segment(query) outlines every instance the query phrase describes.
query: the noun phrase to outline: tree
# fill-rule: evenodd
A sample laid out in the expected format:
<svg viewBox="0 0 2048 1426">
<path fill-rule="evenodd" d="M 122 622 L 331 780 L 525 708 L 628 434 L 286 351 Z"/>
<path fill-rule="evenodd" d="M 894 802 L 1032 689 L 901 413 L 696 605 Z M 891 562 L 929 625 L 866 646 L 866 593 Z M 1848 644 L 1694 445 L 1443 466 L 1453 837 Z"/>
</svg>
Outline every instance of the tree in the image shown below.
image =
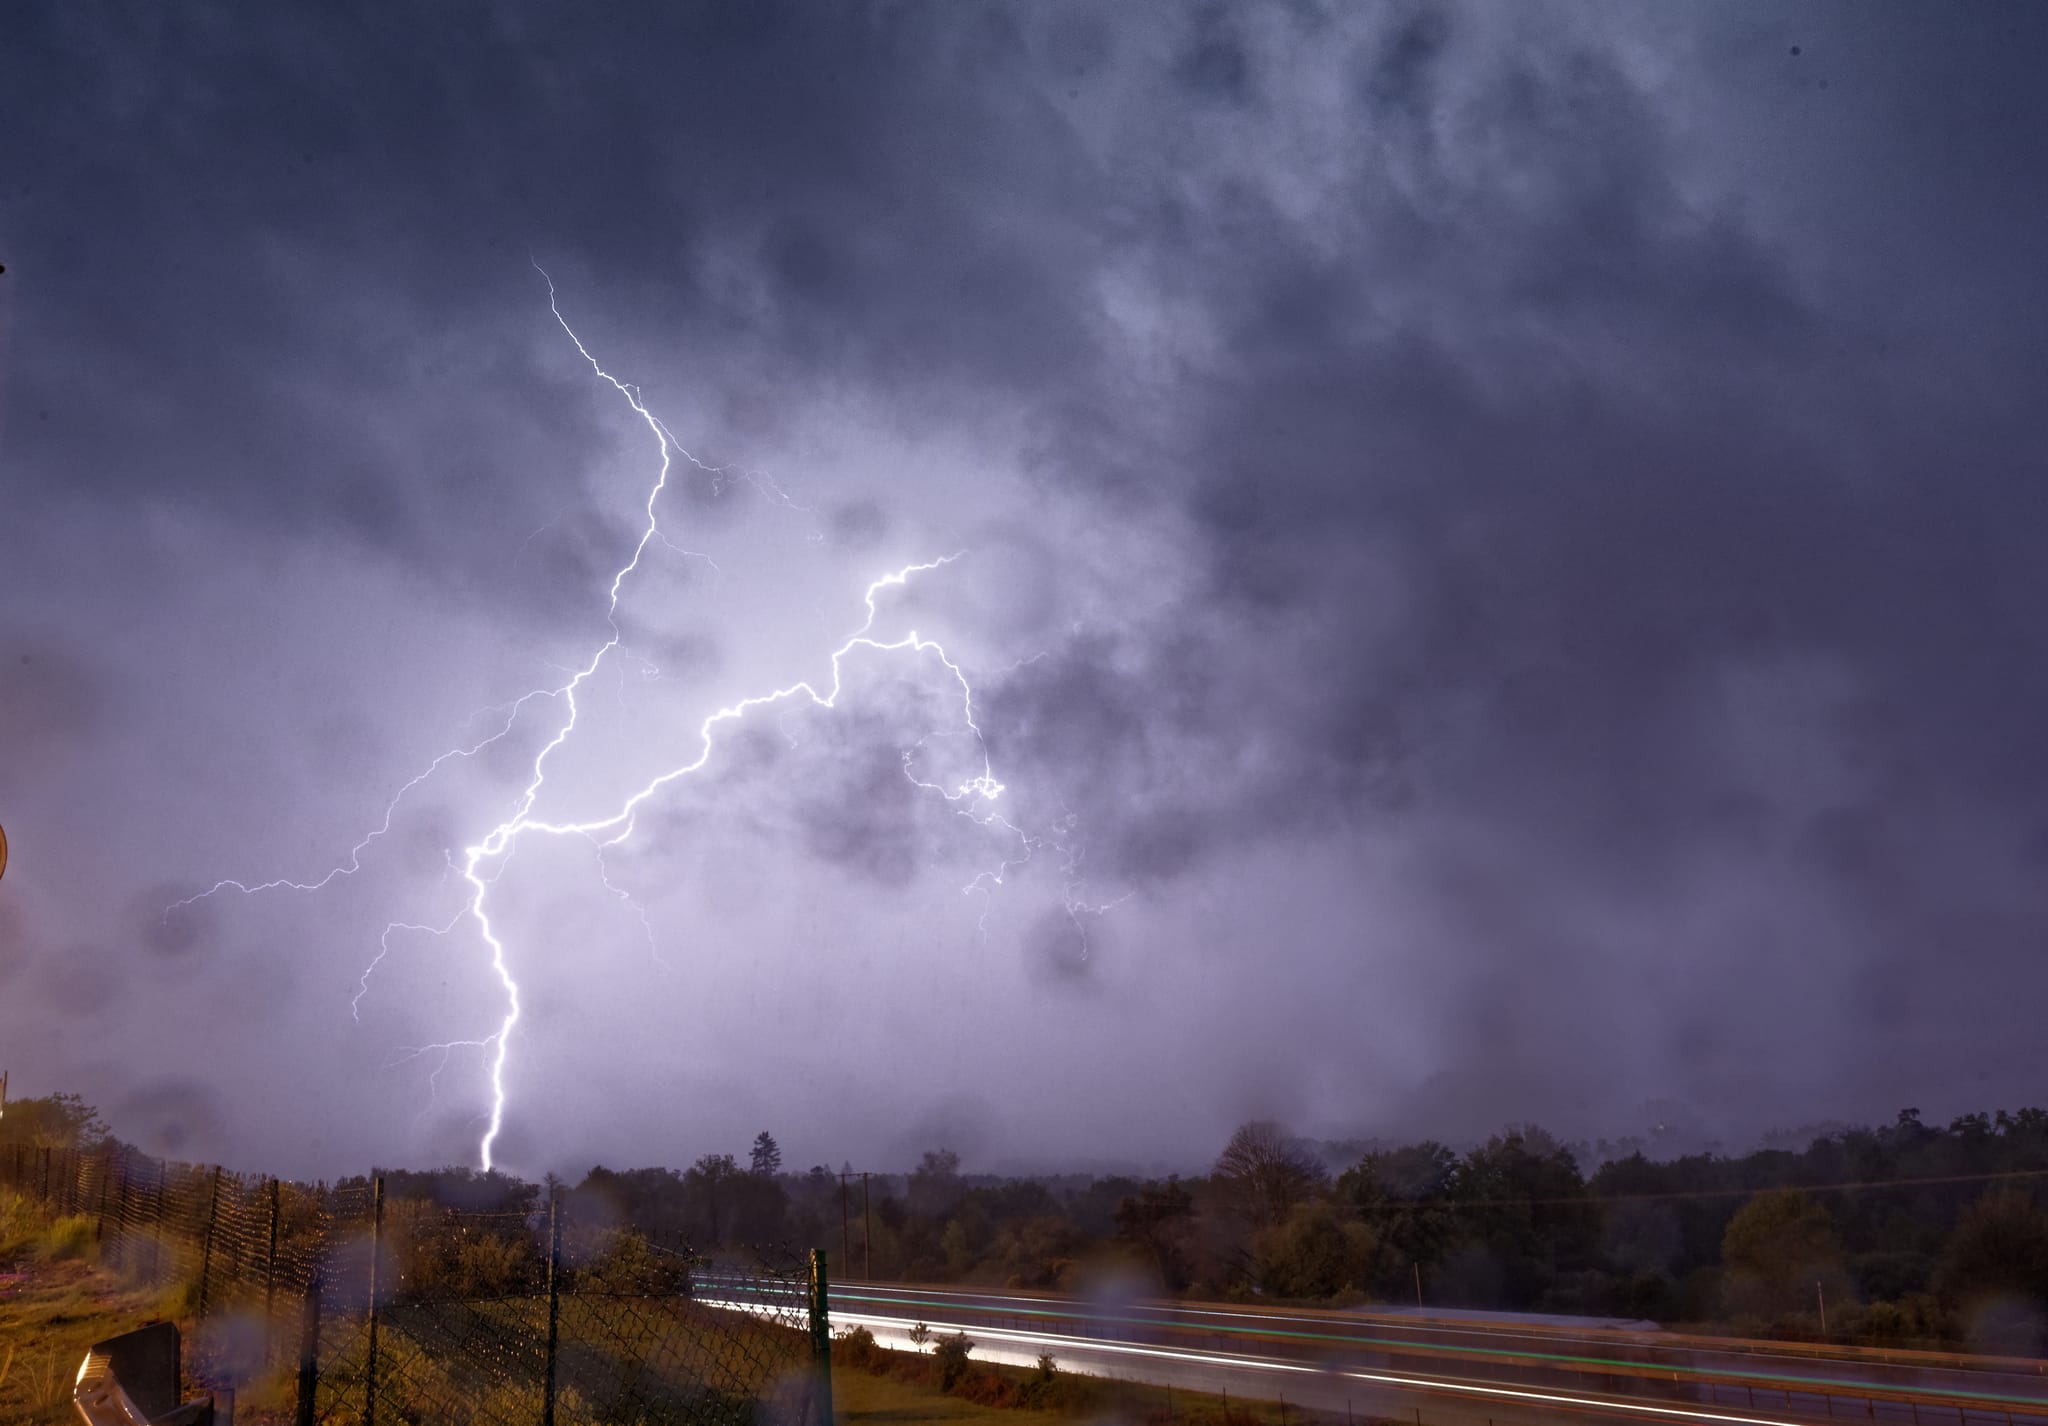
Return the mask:
<svg viewBox="0 0 2048 1426">
<path fill-rule="evenodd" d="M 781 1152 L 776 1141 L 768 1131 L 763 1130 L 756 1137 L 752 1146 L 750 1158 L 750 1172 L 762 1176 L 772 1176 L 780 1171 L 782 1160 Z"/>
<path fill-rule="evenodd" d="M 1321 1186 L 1327 1176 L 1321 1163 L 1305 1143 L 1275 1121 L 1254 1120 L 1238 1127 L 1216 1162 L 1214 1173 L 1227 1190 L 1233 1204 L 1257 1228 L 1274 1227 Z"/>
<path fill-rule="evenodd" d="M 1363 1285 L 1373 1272 L 1376 1243 L 1371 1232 L 1363 1223 L 1341 1216 L 1328 1202 L 1314 1201 L 1298 1205 L 1283 1224 L 1261 1234 L 1255 1251 L 1254 1272 L 1261 1289 L 1289 1298 L 1323 1298 Z"/>
<path fill-rule="evenodd" d="M 1448 1202 L 1456 1189 L 1459 1162 L 1453 1150 L 1433 1140 L 1414 1145 L 1366 1154 L 1337 1180 L 1338 1195 L 1352 1206 L 1380 1243 L 1385 1292 L 1405 1294 L 1410 1274 L 1417 1267 L 1432 1268 L 1445 1257 L 1459 1230 Z"/>
<path fill-rule="evenodd" d="M 95 1109 L 76 1094 L 60 1093 L 45 1097 L 8 1101 L 0 1118 L 0 1144 L 25 1145 L 34 1148 L 96 1150 L 105 1144 L 110 1133 Z"/>
<path fill-rule="evenodd" d="M 1120 1201 L 1113 1216 L 1118 1239 L 1143 1252 L 1155 1266 L 1161 1286 L 1168 1292 L 1182 1291 L 1189 1283 L 1189 1242 L 1195 1206 L 1191 1195 L 1172 1177 L 1163 1185 L 1149 1185 Z"/>
<path fill-rule="evenodd" d="M 1940 1290 L 1967 1302 L 1997 1296 L 2023 1299 L 2038 1311 L 2048 1308 L 2048 1213 L 2023 1191 L 2005 1190 L 1984 1195 L 1965 1211 L 1946 1245 L 1936 1277 Z"/>
<path fill-rule="evenodd" d="M 1799 1311 L 1816 1301 L 1816 1283 L 1838 1274 L 1840 1254 L 1833 1222 L 1825 1207 L 1799 1188 L 1779 1188 L 1754 1195 L 1734 1216 L 1723 1235 L 1721 1255 L 1736 1306 L 1765 1314 Z"/>
<path fill-rule="evenodd" d="M 682 1177 L 692 1234 L 701 1246 L 708 1247 L 723 1243 L 728 1225 L 727 1211 L 732 1197 L 729 1186 L 740 1175 L 735 1159 L 730 1155 L 704 1155 Z"/>
<path fill-rule="evenodd" d="M 908 1177 L 906 1195 L 911 1213 L 920 1218 L 938 1218 L 951 1210 L 960 1197 L 959 1156 L 953 1150 L 942 1150 L 924 1152 L 918 1166 Z"/>
<path fill-rule="evenodd" d="M 1498 1135 L 1467 1154 L 1454 1175 L 1454 1194 L 1467 1234 L 1451 1286 L 1471 1304 L 1531 1308 L 1568 1286 L 1573 1275 L 1591 1268 L 1597 1259 L 1598 1221 L 1594 1208 L 1581 1202 L 1586 1187 L 1572 1152 L 1539 1127 L 1530 1125 Z"/>
<path fill-rule="evenodd" d="M 1056 1214 L 1045 1214 L 1005 1223 L 998 1231 L 989 1260 L 1003 1271 L 1006 1286 L 1029 1288 L 1058 1288 L 1085 1245 L 1068 1220 Z"/>
</svg>

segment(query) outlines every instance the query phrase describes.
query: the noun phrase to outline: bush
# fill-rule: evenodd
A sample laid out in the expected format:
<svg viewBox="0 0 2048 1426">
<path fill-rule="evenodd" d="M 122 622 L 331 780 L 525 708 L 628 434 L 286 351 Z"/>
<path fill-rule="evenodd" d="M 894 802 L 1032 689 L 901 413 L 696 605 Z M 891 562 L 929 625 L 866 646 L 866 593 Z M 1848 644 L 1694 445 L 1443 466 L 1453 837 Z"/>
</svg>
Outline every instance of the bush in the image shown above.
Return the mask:
<svg viewBox="0 0 2048 1426">
<path fill-rule="evenodd" d="M 455 1293 L 464 1298 L 504 1296 L 520 1275 L 528 1254 L 523 1244 L 490 1234 L 480 1234 L 463 1239 L 457 1246 L 452 1280 Z"/>
<path fill-rule="evenodd" d="M 9 1263 L 39 1242 L 42 1232 L 42 1222 L 35 1206 L 27 1196 L 10 1190 L 0 1190 L 0 1264 Z"/>
<path fill-rule="evenodd" d="M 932 1351 L 939 1367 L 941 1389 L 949 1391 L 958 1384 L 967 1371 L 969 1355 L 975 1344 L 963 1333 L 957 1332 L 951 1336 L 940 1339 Z"/>
<path fill-rule="evenodd" d="M 59 1261 L 89 1256 L 93 1244 L 94 1224 L 91 1218 L 79 1214 L 55 1220 L 43 1233 L 39 1254 L 45 1261 Z"/>
<path fill-rule="evenodd" d="M 839 1334 L 834 1345 L 834 1363 L 874 1373 L 881 1373 L 887 1366 L 886 1353 L 879 1346 L 871 1331 L 865 1327 L 857 1325 Z"/>
<path fill-rule="evenodd" d="M 680 1254 L 657 1248 L 638 1232 L 623 1230 L 612 1234 L 602 1254 L 586 1271 L 584 1280 L 587 1290 L 614 1295 L 653 1296 L 690 1296 L 690 1259 Z"/>
</svg>

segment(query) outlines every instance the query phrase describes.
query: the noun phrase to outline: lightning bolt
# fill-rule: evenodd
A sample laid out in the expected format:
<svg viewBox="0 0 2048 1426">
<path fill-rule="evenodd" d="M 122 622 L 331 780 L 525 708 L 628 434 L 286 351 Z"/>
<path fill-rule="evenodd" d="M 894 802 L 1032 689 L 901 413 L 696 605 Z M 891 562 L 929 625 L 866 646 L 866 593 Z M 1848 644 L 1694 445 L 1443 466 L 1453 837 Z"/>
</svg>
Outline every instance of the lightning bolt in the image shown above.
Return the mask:
<svg viewBox="0 0 2048 1426">
<path fill-rule="evenodd" d="M 801 680 L 716 708 L 698 723 L 695 753 L 632 791 L 607 815 L 583 821 L 552 821 L 536 815 L 553 755 L 574 736 L 580 715 L 579 694 L 624 640 L 617 617 L 623 591 L 652 544 L 709 564 L 709 557 L 677 546 L 661 529 L 657 508 L 679 456 L 722 488 L 728 480 L 744 479 L 792 510 L 810 512 L 773 481 L 753 471 L 734 473 L 699 461 L 645 405 L 640 389 L 606 372 L 562 315 L 552 278 L 535 263 L 547 287 L 551 314 L 595 375 L 616 390 L 656 441 L 660 467 L 643 504 L 644 522 L 629 558 L 615 572 L 608 587 L 605 619 L 609 636 L 558 686 L 528 691 L 510 704 L 498 730 L 473 745 L 444 751 L 393 795 L 379 824 L 353 846 L 343 860 L 316 881 L 272 880 L 255 884 L 227 878 L 166 908 L 166 914 L 227 890 L 250 894 L 276 890 L 313 892 L 361 870 L 366 850 L 389 832 L 401 801 L 451 760 L 471 758 L 509 735 L 530 703 L 558 703 L 563 717 L 532 760 L 531 773 L 510 814 L 449 859 L 469 889 L 461 908 L 443 926 L 396 921 L 385 926 L 376 956 L 364 970 L 350 1008 L 355 1015 L 398 930 L 446 937 L 466 920 L 475 927 L 506 1000 L 496 1031 L 480 1040 L 456 1040 L 405 1050 L 400 1062 L 439 1052 L 430 1089 L 456 1047 L 486 1051 L 491 1111 L 477 1150 L 482 1168 L 489 1173 L 507 1112 L 505 1077 L 515 1030 L 522 1019 L 521 987 L 512 972 L 508 947 L 493 919 L 488 897 L 520 839 L 528 835 L 585 837 L 595 845 L 602 884 L 638 912 L 653 951 L 653 933 L 644 911 L 609 876 L 603 853 L 633 837 L 641 809 L 665 788 L 702 770 L 715 754 L 718 731 L 757 710 L 798 706 L 834 709 L 843 691 L 846 660 L 862 654 L 906 655 L 938 664 L 957 689 L 965 732 L 979 751 L 979 771 L 951 786 L 920 777 L 915 766 L 922 740 L 902 757 L 905 776 L 983 828 L 995 827 L 1016 839 L 1017 854 L 971 881 L 964 890 L 988 893 L 1044 846 L 1057 847 L 1067 868 L 1065 903 L 1070 917 L 1107 910 L 1078 901 L 1078 860 L 1063 838 L 1028 834 L 992 810 L 1006 788 L 995 774 L 984 733 L 977 719 L 973 686 L 963 668 L 940 643 L 914 631 L 886 640 L 875 633 L 881 597 L 964 557 L 965 550 L 906 565 L 869 581 L 861 597 L 866 617 L 829 653 L 829 680 Z"/>
</svg>

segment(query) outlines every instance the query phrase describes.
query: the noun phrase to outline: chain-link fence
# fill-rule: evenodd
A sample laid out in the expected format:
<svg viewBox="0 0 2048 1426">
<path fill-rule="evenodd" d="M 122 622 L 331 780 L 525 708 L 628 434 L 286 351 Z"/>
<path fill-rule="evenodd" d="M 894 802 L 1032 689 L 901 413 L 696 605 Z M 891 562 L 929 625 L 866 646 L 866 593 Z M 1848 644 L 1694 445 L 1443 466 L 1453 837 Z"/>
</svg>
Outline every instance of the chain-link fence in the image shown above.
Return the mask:
<svg viewBox="0 0 2048 1426">
<path fill-rule="evenodd" d="M 0 1182 L 41 1199 L 56 1213 L 90 1218 L 106 1264 L 134 1280 L 182 1288 L 182 1306 L 201 1323 L 194 1342 L 194 1375 L 218 1387 L 282 1380 L 298 1425 L 375 1426 L 375 1422 L 649 1426 L 810 1426 L 831 1421 L 824 1255 L 775 1252 L 714 1258 L 618 1221 L 601 1200 L 556 1189 L 543 1201 L 531 1192 L 460 1204 L 389 1192 L 381 1176 L 316 1187 L 160 1160 L 125 1151 L 91 1153 L 18 1147 L 0 1152 Z"/>
</svg>

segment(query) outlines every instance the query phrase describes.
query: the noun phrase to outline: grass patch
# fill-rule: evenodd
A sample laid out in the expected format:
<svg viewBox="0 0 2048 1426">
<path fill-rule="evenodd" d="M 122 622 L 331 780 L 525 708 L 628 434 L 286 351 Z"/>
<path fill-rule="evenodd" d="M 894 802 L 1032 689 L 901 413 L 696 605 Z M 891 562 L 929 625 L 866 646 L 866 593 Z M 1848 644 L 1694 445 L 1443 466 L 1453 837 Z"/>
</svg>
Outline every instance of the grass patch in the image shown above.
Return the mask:
<svg viewBox="0 0 2048 1426">
<path fill-rule="evenodd" d="M 1127 1426 L 1342 1426 L 1346 1419 L 1275 1401 L 1244 1400 L 1059 1370 L 1053 1357 L 1042 1358 L 1037 1367 L 948 1362 L 936 1352 L 908 1352 L 881 1347 L 859 1328 L 833 1340 L 835 1410 L 852 1426 L 917 1426 L 927 1422 L 953 1426 L 1025 1426 L 1030 1422 L 1078 1421 L 1123 1423 Z M 1357 1417 L 1361 1426 L 1372 1418 Z"/>
<path fill-rule="evenodd" d="M 80 1214 L 56 1219 L 44 1230 L 38 1248 L 39 1255 L 46 1261 L 65 1261 L 95 1256 L 95 1226 L 92 1219 Z"/>
<path fill-rule="evenodd" d="M 22 1426 L 71 1419 L 70 1395 L 79 1366 L 90 1344 L 178 1313 L 167 1310 L 185 1300 L 181 1289 L 126 1283 L 98 1265 L 93 1220 L 82 1216 L 53 1218 L 37 1201 L 17 1193 L 0 1191 L 0 1426 Z M 190 1322 L 180 1320 L 180 1329 L 190 1338 Z"/>
<path fill-rule="evenodd" d="M 1022 1417 L 1015 1411 L 981 1405 L 922 1386 L 852 1368 L 839 1366 L 835 1360 L 833 1383 L 835 1415 L 849 1426 L 1022 1426 L 1033 1417 Z M 1052 1421 L 1051 1413 L 1044 1413 L 1043 1420 Z"/>
<path fill-rule="evenodd" d="M 0 1274 L 0 1426 L 19 1426 L 68 1419 L 70 1390 L 87 1348 L 93 1343 L 156 1319 L 154 1290 L 124 1288 L 105 1272 L 81 1260 L 41 1261 L 32 1258 L 12 1271 Z"/>
</svg>

